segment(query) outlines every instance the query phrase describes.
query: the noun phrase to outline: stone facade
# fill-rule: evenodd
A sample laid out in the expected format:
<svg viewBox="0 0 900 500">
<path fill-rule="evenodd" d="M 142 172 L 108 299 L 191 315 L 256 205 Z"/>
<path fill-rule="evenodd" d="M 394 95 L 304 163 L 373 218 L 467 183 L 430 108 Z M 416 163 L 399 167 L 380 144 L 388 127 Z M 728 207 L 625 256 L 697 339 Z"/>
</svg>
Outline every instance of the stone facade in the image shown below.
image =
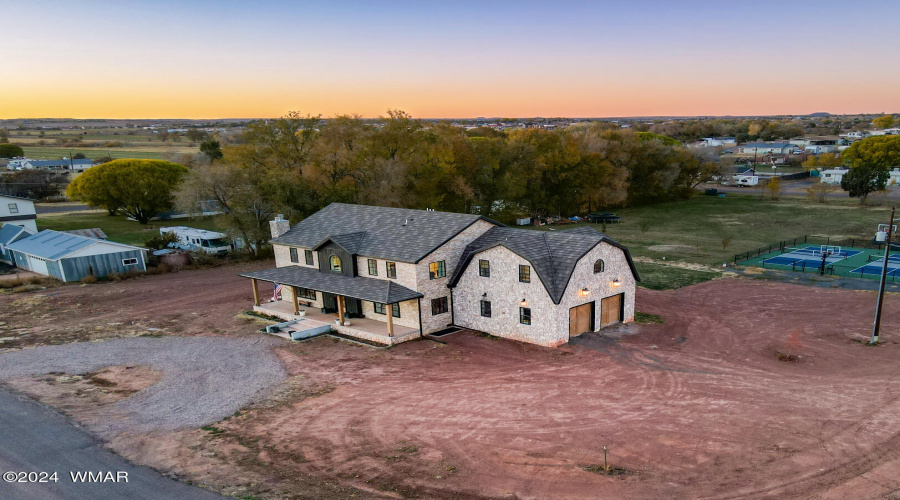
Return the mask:
<svg viewBox="0 0 900 500">
<path fill-rule="evenodd" d="M 422 302 L 422 317 L 423 333 L 432 333 L 446 328 L 453 322 L 452 305 L 453 298 L 447 285 L 466 246 L 495 225 L 484 220 L 477 221 L 421 260 L 416 266 L 416 286 L 410 288 L 423 294 Z M 437 315 L 432 315 L 431 300 L 446 296 L 448 300 L 448 312 Z M 445 261 L 446 277 L 430 279 L 429 270 L 429 263 Z"/>
<path fill-rule="evenodd" d="M 519 283 L 519 265 L 531 265 L 528 261 L 504 247 L 497 246 L 475 255 L 454 290 L 454 316 L 456 325 L 481 331 L 501 337 L 552 347 L 566 343 L 569 339 L 569 309 L 579 305 L 595 302 L 595 330 L 600 328 L 601 298 L 624 293 L 624 322 L 633 322 L 635 282 L 623 250 L 606 243 L 600 243 L 579 260 L 559 304 L 555 304 L 532 266 L 530 283 Z M 521 324 L 519 316 L 523 297 L 531 311 L 531 325 Z M 478 266 L 478 259 L 488 260 L 490 264 L 490 277 L 480 277 Z M 491 318 L 481 316 L 481 299 L 491 301 Z M 605 272 L 593 274 L 593 264 L 598 259 L 605 260 Z M 611 284 L 616 278 L 621 283 L 617 288 Z M 581 292 L 585 287 L 589 291 L 586 297 Z"/>
</svg>

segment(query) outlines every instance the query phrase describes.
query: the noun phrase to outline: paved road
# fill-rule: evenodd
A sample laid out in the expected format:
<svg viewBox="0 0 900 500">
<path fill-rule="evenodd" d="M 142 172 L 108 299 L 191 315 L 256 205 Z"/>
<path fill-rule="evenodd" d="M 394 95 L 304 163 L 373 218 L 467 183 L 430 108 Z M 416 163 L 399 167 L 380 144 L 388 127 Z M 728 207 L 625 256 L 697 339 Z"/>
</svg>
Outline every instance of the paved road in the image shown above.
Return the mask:
<svg viewBox="0 0 900 500">
<path fill-rule="evenodd" d="M 58 472 L 58 481 L 47 483 L 8 483 L 0 480 L 0 498 L 20 500 L 44 500 L 93 499 L 97 500 L 140 499 L 154 500 L 171 499 L 207 500 L 224 498 L 219 495 L 166 478 L 148 467 L 137 466 L 106 450 L 85 432 L 67 422 L 64 416 L 23 397 L 0 388 L 0 474 L 11 471 L 34 472 Z M 127 482 L 77 483 L 71 480 L 70 471 L 112 472 L 112 478 L 119 472 L 127 472 Z"/>
</svg>

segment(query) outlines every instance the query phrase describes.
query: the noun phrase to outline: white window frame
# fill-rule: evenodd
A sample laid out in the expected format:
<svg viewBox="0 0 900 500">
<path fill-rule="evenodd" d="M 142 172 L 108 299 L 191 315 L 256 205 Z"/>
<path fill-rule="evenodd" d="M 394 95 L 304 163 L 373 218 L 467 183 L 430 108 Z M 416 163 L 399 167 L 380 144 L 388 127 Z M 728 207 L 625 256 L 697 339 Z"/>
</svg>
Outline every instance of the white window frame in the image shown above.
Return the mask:
<svg viewBox="0 0 900 500">
<path fill-rule="evenodd" d="M 122 265 L 125 266 L 129 266 L 138 265 L 139 263 L 139 259 L 135 258 L 124 258 L 126 259 L 122 259 Z M 129 262 L 132 261 L 134 262 Z"/>
</svg>

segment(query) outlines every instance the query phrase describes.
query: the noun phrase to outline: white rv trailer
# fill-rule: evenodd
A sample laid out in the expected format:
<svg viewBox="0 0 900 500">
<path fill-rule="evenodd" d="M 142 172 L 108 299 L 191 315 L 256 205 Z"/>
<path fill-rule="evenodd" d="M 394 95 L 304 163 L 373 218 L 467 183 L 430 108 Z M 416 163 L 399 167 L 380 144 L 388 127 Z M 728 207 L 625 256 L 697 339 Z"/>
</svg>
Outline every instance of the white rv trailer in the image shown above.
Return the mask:
<svg viewBox="0 0 900 500">
<path fill-rule="evenodd" d="M 230 241 L 224 233 L 201 229 L 197 229 L 184 226 L 160 227 L 160 234 L 173 233 L 177 238 L 177 242 L 169 245 L 179 249 L 210 254 L 225 254 L 232 250 L 232 246 Z"/>
</svg>

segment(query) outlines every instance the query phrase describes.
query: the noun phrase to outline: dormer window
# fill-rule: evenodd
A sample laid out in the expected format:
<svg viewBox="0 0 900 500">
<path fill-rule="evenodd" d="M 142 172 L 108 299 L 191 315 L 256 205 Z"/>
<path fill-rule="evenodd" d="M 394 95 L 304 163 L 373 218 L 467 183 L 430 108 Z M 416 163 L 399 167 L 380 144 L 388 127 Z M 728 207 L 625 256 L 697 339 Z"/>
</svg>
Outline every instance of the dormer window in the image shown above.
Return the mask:
<svg viewBox="0 0 900 500">
<path fill-rule="evenodd" d="M 330 258 L 330 270 L 334 272 L 342 272 L 342 263 L 341 258 L 333 254 Z"/>
</svg>

